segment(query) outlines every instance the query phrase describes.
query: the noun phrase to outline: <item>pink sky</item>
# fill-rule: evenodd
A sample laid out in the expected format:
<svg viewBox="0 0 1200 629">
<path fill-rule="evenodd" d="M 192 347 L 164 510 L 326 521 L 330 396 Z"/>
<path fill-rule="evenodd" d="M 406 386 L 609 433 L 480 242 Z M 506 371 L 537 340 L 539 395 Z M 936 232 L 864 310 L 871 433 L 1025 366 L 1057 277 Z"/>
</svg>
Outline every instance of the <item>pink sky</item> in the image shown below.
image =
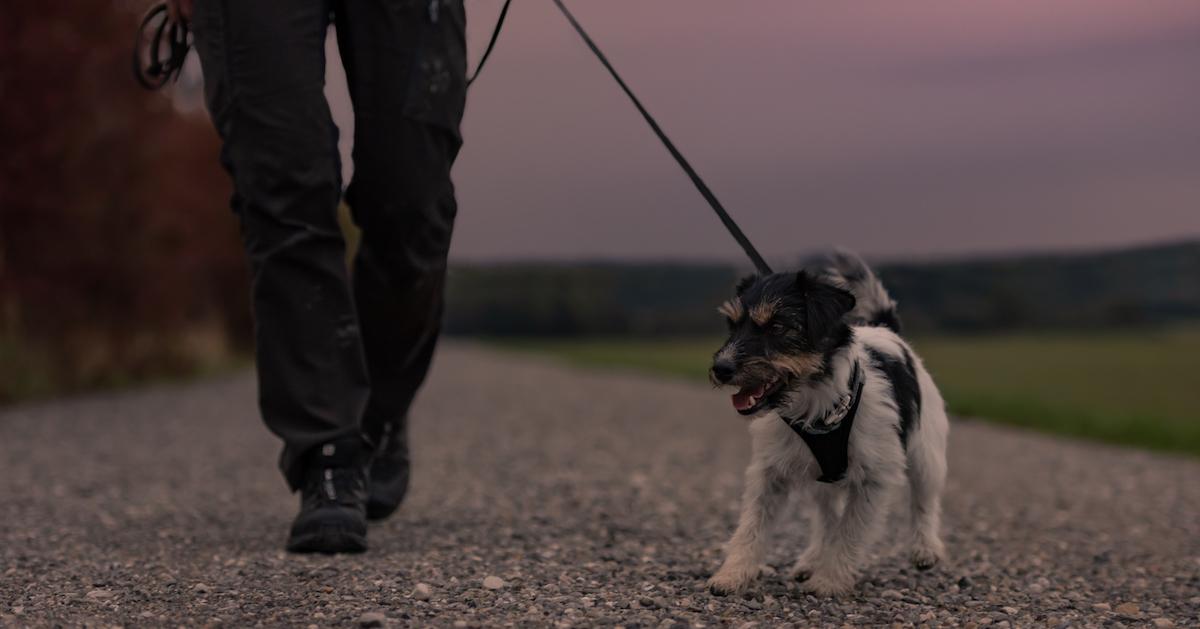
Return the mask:
<svg viewBox="0 0 1200 629">
<path fill-rule="evenodd" d="M 576 0 L 569 5 L 667 131 L 765 254 L 780 259 L 839 243 L 878 257 L 939 256 L 1019 250 L 1097 247 L 1200 235 L 1200 3 L 1176 1 L 841 2 L 673 0 Z M 644 123 L 549 1 L 517 0 L 489 67 L 470 95 L 464 130 L 466 142 L 454 174 L 461 199 L 454 258 L 687 258 L 736 259 L 740 253 Z M 472 53 L 480 53 L 501 0 L 467 0 Z M 344 99 L 333 97 L 342 126 L 348 125 Z"/>
</svg>

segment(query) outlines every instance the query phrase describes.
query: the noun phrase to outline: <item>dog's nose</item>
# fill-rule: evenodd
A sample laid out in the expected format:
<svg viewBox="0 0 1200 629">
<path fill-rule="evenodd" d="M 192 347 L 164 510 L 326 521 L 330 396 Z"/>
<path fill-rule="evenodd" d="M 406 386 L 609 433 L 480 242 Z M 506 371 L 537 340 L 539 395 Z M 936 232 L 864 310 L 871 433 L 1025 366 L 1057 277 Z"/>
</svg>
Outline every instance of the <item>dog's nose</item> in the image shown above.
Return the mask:
<svg viewBox="0 0 1200 629">
<path fill-rule="evenodd" d="M 716 361 L 712 367 L 712 375 L 716 381 L 723 384 L 729 382 L 733 377 L 736 370 L 734 364 L 730 361 Z"/>
</svg>

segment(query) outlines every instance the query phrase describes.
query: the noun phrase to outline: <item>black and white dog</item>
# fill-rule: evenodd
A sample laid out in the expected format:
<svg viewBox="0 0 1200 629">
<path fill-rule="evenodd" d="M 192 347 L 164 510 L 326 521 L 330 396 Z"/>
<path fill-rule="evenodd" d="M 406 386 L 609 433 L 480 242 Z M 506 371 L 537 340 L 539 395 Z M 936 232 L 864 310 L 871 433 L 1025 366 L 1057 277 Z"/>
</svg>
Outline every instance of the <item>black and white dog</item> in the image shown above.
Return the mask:
<svg viewBox="0 0 1200 629">
<path fill-rule="evenodd" d="M 735 296 L 719 309 L 729 322 L 730 337 L 715 356 L 710 375 L 715 384 L 737 387 L 731 402 L 740 414 L 754 418 L 750 425 L 753 453 L 746 477 L 738 528 L 727 545 L 724 563 L 709 581 L 710 591 L 720 594 L 742 591 L 756 578 L 764 560 L 767 530 L 793 488 L 804 490 L 812 502 L 811 538 L 790 575 L 815 594 L 834 594 L 852 589 L 885 525 L 892 500 L 908 484 L 911 491 L 911 560 L 918 569 L 932 568 L 945 552 L 939 535 L 940 499 L 945 479 L 948 424 L 941 395 L 919 358 L 900 336 L 895 304 L 868 266 L 854 254 L 838 253 L 819 271 L 747 277 L 738 284 Z"/>
</svg>

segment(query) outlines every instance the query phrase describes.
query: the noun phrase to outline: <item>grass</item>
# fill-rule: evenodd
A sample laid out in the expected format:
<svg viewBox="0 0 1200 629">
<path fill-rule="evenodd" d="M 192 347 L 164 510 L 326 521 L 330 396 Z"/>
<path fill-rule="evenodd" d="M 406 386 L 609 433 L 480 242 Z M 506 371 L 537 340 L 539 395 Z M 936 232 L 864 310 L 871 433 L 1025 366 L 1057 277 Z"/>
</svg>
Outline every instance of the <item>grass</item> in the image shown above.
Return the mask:
<svg viewBox="0 0 1200 629">
<path fill-rule="evenodd" d="M 952 412 L 1055 433 L 1119 444 L 1200 455 L 1200 326 L 1173 329 L 1059 334 L 1046 333 L 973 337 L 930 337 L 913 339 L 913 344 L 939 384 Z M 557 356 L 571 363 L 591 367 L 628 369 L 704 381 L 708 362 L 719 340 L 678 340 L 584 339 L 496 341 L 505 347 Z"/>
<path fill-rule="evenodd" d="M 64 350 L 37 343 L 16 335 L 0 334 L 0 407 L 20 402 L 58 397 L 89 391 L 106 391 L 157 383 L 185 381 L 246 367 L 250 359 L 232 348 L 223 331 L 210 325 L 196 325 L 165 338 L 154 338 L 149 342 L 143 341 L 144 354 L 121 357 L 113 355 L 110 340 L 100 339 L 83 347 L 74 347 L 70 361 L 57 356 Z"/>
</svg>

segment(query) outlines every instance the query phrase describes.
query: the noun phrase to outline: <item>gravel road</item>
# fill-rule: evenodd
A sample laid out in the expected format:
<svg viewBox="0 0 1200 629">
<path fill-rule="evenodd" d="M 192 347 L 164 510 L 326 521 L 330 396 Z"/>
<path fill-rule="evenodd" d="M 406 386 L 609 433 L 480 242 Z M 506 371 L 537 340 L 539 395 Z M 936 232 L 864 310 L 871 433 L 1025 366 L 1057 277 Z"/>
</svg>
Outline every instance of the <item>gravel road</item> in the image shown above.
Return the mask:
<svg viewBox="0 0 1200 629">
<path fill-rule="evenodd" d="M 878 565 L 849 597 L 822 600 L 799 593 L 771 570 L 749 596 L 717 599 L 703 591 L 704 580 L 720 562 L 720 546 L 734 526 L 748 438 L 723 396 L 703 385 L 568 369 L 551 362 L 452 343 L 443 348 L 414 418 L 415 476 L 411 496 L 395 518 L 371 529 L 369 554 L 350 557 L 289 556 L 280 550 L 295 504 L 274 467 L 276 444 L 254 415 L 254 383 L 250 374 L 13 408 L 0 412 L 0 626 L 498 626 L 748 626 L 928 625 L 933 626 L 1200 626 L 1200 465 L 1197 461 L 1058 439 L 966 420 L 953 423 L 945 523 L 949 562 L 928 573 L 914 573 L 899 554 L 883 547 Z M 768 561 L 782 575 L 800 546 L 805 528 L 798 514 L 787 518 Z"/>
</svg>

